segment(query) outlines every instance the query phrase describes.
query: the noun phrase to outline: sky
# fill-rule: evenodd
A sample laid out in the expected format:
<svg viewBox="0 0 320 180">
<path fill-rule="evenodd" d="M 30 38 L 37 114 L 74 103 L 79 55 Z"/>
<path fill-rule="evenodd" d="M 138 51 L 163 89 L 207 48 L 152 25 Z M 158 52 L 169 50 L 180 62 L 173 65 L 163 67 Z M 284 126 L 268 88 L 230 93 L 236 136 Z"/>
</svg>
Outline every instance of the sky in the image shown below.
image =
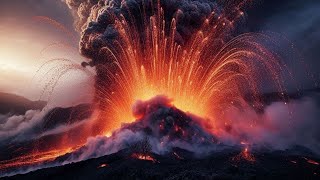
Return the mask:
<svg viewBox="0 0 320 180">
<path fill-rule="evenodd" d="M 295 81 L 291 83 L 289 90 L 293 85 L 293 83 L 298 85 L 301 89 L 310 89 L 319 87 L 320 77 L 320 60 L 319 62 L 320 52 L 319 50 L 320 46 L 320 1 L 316 0 L 257 0 L 252 7 L 248 11 L 246 27 L 248 28 L 247 31 L 256 32 L 264 32 L 268 31 L 278 33 L 287 41 L 291 42 L 294 46 L 294 55 L 281 60 L 287 64 L 294 75 Z M 290 54 L 292 50 L 284 45 L 282 51 L 285 52 L 290 50 Z M 306 73 L 313 74 L 312 78 Z"/>
<path fill-rule="evenodd" d="M 77 49 L 78 47 L 79 33 L 75 32 L 73 25 L 74 21 L 71 12 L 62 0 L 0 0 L 0 91 L 18 94 L 34 100 L 38 99 L 43 85 L 36 86 L 33 78 L 38 68 L 45 62 L 53 58 L 67 58 L 78 64 L 85 60 L 79 55 Z M 290 40 L 295 46 L 297 52 L 303 57 L 304 65 L 308 65 L 307 69 L 297 62 L 297 57 L 289 57 L 284 60 L 289 66 L 295 74 L 296 81 L 302 89 L 309 89 L 319 85 L 320 63 L 318 59 L 320 56 L 319 46 L 320 48 L 320 3 L 315 0 L 258 0 L 248 9 L 248 13 L 244 25 L 244 31 L 270 31 L 279 33 Z M 68 80 L 75 82 L 82 82 L 84 77 L 78 76 L 73 76 Z M 60 23 L 58 26 L 51 22 L 37 17 L 40 16 L 48 17 Z M 53 45 L 58 43 L 63 44 L 69 44 L 70 48 Z M 315 77 L 306 76 L 306 72 L 311 72 Z M 289 86 L 293 86 L 289 82 Z"/>
<path fill-rule="evenodd" d="M 74 30 L 73 23 L 73 18 L 66 4 L 60 0 L 0 0 L 0 83 L 0 91 L 4 92 L 8 92 L 24 96 L 35 101 L 40 98 L 40 93 L 43 88 L 44 84 L 38 83 L 41 75 L 41 73 L 34 77 L 40 66 L 47 61 L 56 58 L 67 58 L 79 64 L 85 60 L 78 54 L 78 46 L 79 34 Z M 74 76 L 68 79 L 75 82 L 82 82 L 83 76 Z M 48 20 L 49 18 L 55 21 Z"/>
</svg>

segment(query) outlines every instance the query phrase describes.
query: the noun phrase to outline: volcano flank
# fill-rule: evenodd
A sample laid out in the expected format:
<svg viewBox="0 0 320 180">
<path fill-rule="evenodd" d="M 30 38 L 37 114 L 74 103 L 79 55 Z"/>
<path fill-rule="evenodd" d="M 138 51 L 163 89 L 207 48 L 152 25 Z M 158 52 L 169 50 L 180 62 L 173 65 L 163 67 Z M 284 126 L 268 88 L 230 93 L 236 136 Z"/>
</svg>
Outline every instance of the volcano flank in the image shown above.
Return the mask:
<svg viewBox="0 0 320 180">
<path fill-rule="evenodd" d="M 106 178 L 110 179 L 145 178 L 164 179 L 162 178 L 177 179 L 185 177 L 193 179 L 198 177 L 205 178 L 220 178 L 233 179 L 262 178 L 283 177 L 284 172 L 292 171 L 291 177 L 309 177 L 310 179 L 317 178 L 319 173 L 319 160 L 316 155 L 306 148 L 302 147 L 296 147 L 282 151 L 276 151 L 266 148 L 255 148 L 249 149 L 247 144 L 234 145 L 226 144 L 219 141 L 219 137 L 207 131 L 207 127 L 203 125 L 204 119 L 178 109 L 172 103 L 173 101 L 165 96 L 158 96 L 146 101 L 138 101 L 132 106 L 133 114 L 137 119 L 131 123 L 122 124 L 121 128 L 115 131 L 109 136 L 100 136 L 89 138 L 85 145 L 74 151 L 58 157 L 54 160 L 32 167 L 24 167 L 20 169 L 20 173 L 35 171 L 24 175 L 16 175 L 8 178 L 11 179 L 27 179 L 42 178 L 49 174 L 54 180 L 59 174 L 63 174 L 70 178 L 85 179 L 92 177 L 95 179 Z M 7 169 L 5 173 L 9 174 L 14 171 L 16 174 L 18 169 Z"/>
<path fill-rule="evenodd" d="M 177 148 L 183 149 L 203 156 L 211 151 L 219 149 L 218 147 L 222 148 L 222 145 L 218 144 L 217 138 L 202 127 L 201 123 L 202 119 L 189 113 L 186 113 L 178 109 L 171 104 L 171 100 L 165 96 L 158 96 L 147 101 L 137 101 L 133 106 L 133 112 L 134 116 L 139 118 L 132 123 L 122 124 L 121 128 L 113 132 L 110 137 L 104 136 L 100 136 L 93 138 L 89 138 L 87 144 L 64 158 L 66 162 L 74 162 L 118 152 L 120 150 L 129 148 L 135 151 L 137 144 L 144 142 L 145 145 L 149 147 L 148 152 L 145 153 L 151 152 L 159 154 L 166 154 L 172 152 L 172 149 Z"/>
</svg>

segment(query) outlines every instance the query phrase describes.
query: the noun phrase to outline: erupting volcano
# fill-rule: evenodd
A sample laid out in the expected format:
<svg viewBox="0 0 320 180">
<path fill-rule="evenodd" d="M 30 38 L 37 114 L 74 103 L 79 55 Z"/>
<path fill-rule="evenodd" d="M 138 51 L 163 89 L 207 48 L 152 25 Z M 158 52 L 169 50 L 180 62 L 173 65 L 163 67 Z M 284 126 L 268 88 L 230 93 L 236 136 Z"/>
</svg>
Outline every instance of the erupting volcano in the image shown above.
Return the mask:
<svg viewBox="0 0 320 180">
<path fill-rule="evenodd" d="M 232 33 L 239 19 L 243 18 L 242 9 L 246 2 L 232 3 L 223 3 L 223 7 L 215 2 L 207 1 L 184 1 L 177 3 L 169 1 L 140 1 L 126 2 L 111 1 L 104 5 L 99 2 L 92 11 L 97 12 L 100 7 L 102 9 L 95 21 L 89 24 L 83 32 L 80 47 L 81 53 L 93 60 L 88 63 L 83 63 L 83 67 L 88 65 L 96 67 L 97 74 L 96 87 L 96 102 L 101 110 L 97 129 L 100 134 L 109 132 L 119 127 L 121 123 L 133 121 L 130 109 L 136 100 L 146 100 L 158 95 L 164 95 L 173 99 L 173 104 L 180 109 L 211 119 L 210 126 L 216 126 L 222 121 L 220 115 L 230 106 L 236 106 L 242 108 L 248 104 L 243 99 L 246 94 L 252 96 L 254 106 L 258 108 L 261 106 L 258 95 L 260 81 L 267 76 L 281 92 L 282 88 L 281 76 L 279 72 L 281 68 L 277 55 L 263 46 L 261 42 L 272 41 L 267 35 L 255 33 L 243 34 L 233 38 Z"/>
<path fill-rule="evenodd" d="M 80 65 L 64 58 L 52 59 L 42 65 L 37 74 L 46 66 L 55 63 L 61 63 L 60 67 L 49 68 L 47 75 L 54 71 L 58 73 L 46 83 L 42 96 L 48 90 L 54 91 L 60 79 L 71 70 L 79 71 L 94 80 L 93 103 L 66 108 L 45 109 L 40 112 L 29 111 L 29 114 L 40 114 L 20 117 L 31 122 L 36 116 L 38 124 L 27 126 L 24 134 L 8 133 L 3 139 L 6 149 L 0 158 L 0 172 L 6 175 L 13 175 L 43 168 L 50 169 L 29 174 L 25 177 L 42 177 L 45 172 L 60 172 L 62 167 L 50 168 L 51 167 L 65 165 L 72 173 L 77 166 L 77 162 L 93 167 L 92 172 L 108 170 L 109 177 L 123 177 L 165 178 L 165 174 L 159 175 L 155 171 L 142 175 L 129 170 L 127 175 L 120 175 L 118 170 L 135 162 L 153 164 L 151 169 L 172 164 L 177 170 L 185 166 L 190 172 L 177 177 L 195 177 L 196 172 L 191 172 L 189 165 L 194 160 L 197 165 L 202 161 L 205 165 L 197 167 L 202 177 L 225 177 L 220 172 L 230 171 L 234 179 L 241 176 L 232 174 L 246 166 L 255 167 L 256 172 L 261 172 L 264 164 L 268 168 L 272 162 L 265 161 L 266 157 L 274 158 L 278 156 L 276 149 L 287 154 L 278 161 L 289 163 L 289 170 L 295 169 L 291 161 L 310 168 L 303 171 L 302 176 L 312 172 L 308 177 L 314 177 L 320 175 L 317 158 L 320 148 L 312 133 L 312 143 L 306 142 L 295 136 L 291 136 L 291 129 L 301 131 L 305 126 L 299 121 L 295 121 L 295 110 L 299 108 L 291 98 L 298 98 L 286 92 L 284 76 L 293 76 L 283 59 L 286 53 L 280 50 L 280 36 L 275 33 L 243 33 L 243 25 L 246 18 L 245 10 L 253 3 L 249 0 L 122 0 L 65 0 L 74 16 L 76 29 L 81 33 L 79 46 L 81 55 L 89 59 Z M 210 160 L 225 162 L 217 174 L 211 174 L 207 166 Z M 70 37 L 75 38 L 66 28 L 50 18 L 38 16 L 34 19 L 46 21 L 58 27 Z M 268 96 L 262 94 L 265 86 L 277 92 Z M 306 153 L 310 159 L 304 159 L 300 157 Z M 9 131 L 5 123 L 0 128 Z M 164 170 L 171 176 L 173 172 Z"/>
</svg>

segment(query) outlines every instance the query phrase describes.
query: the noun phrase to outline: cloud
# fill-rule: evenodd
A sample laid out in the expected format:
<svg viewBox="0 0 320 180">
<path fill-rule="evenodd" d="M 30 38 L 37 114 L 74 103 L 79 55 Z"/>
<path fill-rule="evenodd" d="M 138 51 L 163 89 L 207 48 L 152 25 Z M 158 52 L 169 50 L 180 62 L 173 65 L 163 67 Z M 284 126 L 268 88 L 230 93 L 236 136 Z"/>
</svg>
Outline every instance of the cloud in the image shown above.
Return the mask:
<svg viewBox="0 0 320 180">
<path fill-rule="evenodd" d="M 0 125 L 0 140 L 3 141 L 13 138 L 20 141 L 27 140 L 29 140 L 30 136 L 32 136 L 34 129 L 34 127 L 38 126 L 42 120 L 46 112 L 45 111 L 33 110 L 29 110 L 23 115 L 16 116 L 16 115 L 9 117 L 1 124 Z"/>
<path fill-rule="evenodd" d="M 223 142 L 236 143 L 243 141 L 258 147 L 264 147 L 269 148 L 272 150 L 282 150 L 291 149 L 297 146 L 302 146 L 310 149 L 315 153 L 320 154 L 320 134 L 318 130 L 320 123 L 318 119 L 320 114 L 319 98 L 319 94 L 313 94 L 310 96 L 305 96 L 301 99 L 297 100 L 292 100 L 287 103 L 283 102 L 275 102 L 265 107 L 263 114 L 256 113 L 253 109 L 240 110 L 235 108 L 230 108 L 225 118 L 232 121 L 227 121 L 229 125 L 220 125 L 220 132 L 223 132 L 218 136 Z"/>
<path fill-rule="evenodd" d="M 30 21 L 33 16 L 46 16 L 57 20 L 61 23 L 72 29 L 73 21 L 73 19 L 67 6 L 62 1 L 56 0 L 27 0 L 23 1 L 23 3 L 19 0 L 5 0 L 0 2 L 0 19 L 3 20 L 15 20 Z"/>
</svg>

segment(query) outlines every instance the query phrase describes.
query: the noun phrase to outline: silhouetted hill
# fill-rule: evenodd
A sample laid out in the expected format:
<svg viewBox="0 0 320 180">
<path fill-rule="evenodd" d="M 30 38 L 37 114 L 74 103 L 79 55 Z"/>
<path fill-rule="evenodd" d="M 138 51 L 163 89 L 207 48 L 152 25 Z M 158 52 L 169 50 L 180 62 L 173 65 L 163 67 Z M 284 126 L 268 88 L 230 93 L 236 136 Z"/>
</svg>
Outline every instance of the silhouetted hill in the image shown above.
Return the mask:
<svg viewBox="0 0 320 180">
<path fill-rule="evenodd" d="M 41 109 L 47 104 L 45 101 L 34 101 L 28 100 L 28 99 L 21 96 L 15 95 L 13 94 L 0 92 L 0 114 L 5 114 L 9 113 L 17 115 L 26 114 L 24 113 L 28 110 L 34 109 L 32 110 Z"/>
<path fill-rule="evenodd" d="M 69 124 L 70 125 L 82 121 L 91 116 L 93 109 L 91 104 L 80 104 L 75 106 L 63 108 L 59 107 L 51 109 L 44 117 L 43 121 L 33 128 L 30 132 L 37 134 L 41 134 L 46 131 L 48 131 L 60 126 Z M 7 160 L 18 157 L 22 155 L 30 153 L 34 150 L 35 146 L 39 149 L 43 148 L 44 149 L 50 147 L 51 143 L 55 142 L 63 136 L 63 133 L 54 134 L 45 136 L 38 139 L 31 139 L 27 141 L 20 142 L 16 142 L 12 143 L 11 141 L 13 137 L 4 141 L 0 142 L 0 161 Z M 68 132 L 74 133 L 72 129 Z"/>
<path fill-rule="evenodd" d="M 43 131 L 51 129 L 59 125 L 68 124 L 72 124 L 74 123 L 90 117 L 93 111 L 92 105 L 90 104 L 79 104 L 79 105 L 71 107 L 61 108 L 63 107 L 57 107 L 48 112 L 44 118 L 42 129 Z"/>
</svg>

